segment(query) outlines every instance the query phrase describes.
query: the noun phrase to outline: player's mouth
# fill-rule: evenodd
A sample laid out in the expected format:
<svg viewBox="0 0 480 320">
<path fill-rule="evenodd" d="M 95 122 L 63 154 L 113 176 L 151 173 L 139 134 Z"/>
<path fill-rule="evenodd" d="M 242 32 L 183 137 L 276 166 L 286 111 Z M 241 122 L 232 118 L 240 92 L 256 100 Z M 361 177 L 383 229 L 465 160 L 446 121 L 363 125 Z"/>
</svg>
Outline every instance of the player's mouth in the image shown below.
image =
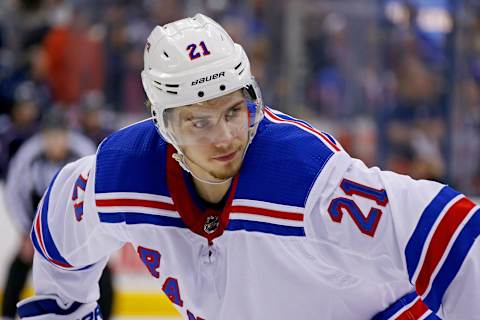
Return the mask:
<svg viewBox="0 0 480 320">
<path fill-rule="evenodd" d="M 238 150 L 235 150 L 235 151 L 228 153 L 213 157 L 214 160 L 222 162 L 226 162 L 230 161 L 234 159 L 238 152 Z"/>
</svg>

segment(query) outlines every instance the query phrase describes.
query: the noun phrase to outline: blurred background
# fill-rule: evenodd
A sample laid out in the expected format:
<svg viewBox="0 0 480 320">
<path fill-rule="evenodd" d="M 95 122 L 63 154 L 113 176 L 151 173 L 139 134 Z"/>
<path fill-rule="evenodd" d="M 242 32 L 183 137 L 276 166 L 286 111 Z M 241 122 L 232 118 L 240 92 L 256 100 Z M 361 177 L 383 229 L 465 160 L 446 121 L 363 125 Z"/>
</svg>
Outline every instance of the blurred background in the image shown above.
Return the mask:
<svg viewBox="0 0 480 320">
<path fill-rule="evenodd" d="M 11 159 L 23 143 L 36 134 L 41 127 L 42 117 L 52 111 L 65 114 L 70 129 L 82 134 L 97 144 L 112 131 L 148 116 L 140 78 L 145 40 L 152 28 L 200 12 L 216 19 L 247 52 L 267 105 L 308 121 L 318 128 L 334 135 L 351 155 L 359 158 L 371 166 L 447 183 L 471 196 L 480 195 L 480 0 L 149 0 L 1 0 L 0 5 L 0 180 L 6 180 Z M 116 317 L 137 316 L 176 317 L 168 301 L 153 289 L 128 247 L 112 259 L 117 297 L 113 310 Z M 1 195 L 3 188 L 0 182 L 0 237 L 6 245 L 6 254 L 0 258 L 0 285 L 20 237 Z"/>
</svg>

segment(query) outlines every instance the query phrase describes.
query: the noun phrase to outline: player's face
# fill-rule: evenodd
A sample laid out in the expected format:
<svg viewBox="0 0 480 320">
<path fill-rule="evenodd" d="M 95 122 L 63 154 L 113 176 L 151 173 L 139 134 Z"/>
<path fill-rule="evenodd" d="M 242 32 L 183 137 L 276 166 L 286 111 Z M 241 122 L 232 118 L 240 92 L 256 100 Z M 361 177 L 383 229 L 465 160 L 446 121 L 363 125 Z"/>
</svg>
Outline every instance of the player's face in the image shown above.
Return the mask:
<svg viewBox="0 0 480 320">
<path fill-rule="evenodd" d="M 208 180 L 225 180 L 235 175 L 240 169 L 248 142 L 248 110 L 242 93 L 239 91 L 201 103 L 174 109 L 171 122 L 175 140 L 186 157 L 185 161 L 194 174 L 201 178 Z"/>
</svg>

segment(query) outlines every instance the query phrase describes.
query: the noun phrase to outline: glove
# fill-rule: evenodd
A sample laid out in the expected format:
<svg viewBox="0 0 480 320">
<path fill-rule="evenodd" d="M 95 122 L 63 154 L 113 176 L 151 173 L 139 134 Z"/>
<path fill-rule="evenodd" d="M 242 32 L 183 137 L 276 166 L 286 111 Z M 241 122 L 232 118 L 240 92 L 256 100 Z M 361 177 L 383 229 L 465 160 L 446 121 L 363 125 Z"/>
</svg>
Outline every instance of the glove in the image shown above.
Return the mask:
<svg viewBox="0 0 480 320">
<path fill-rule="evenodd" d="M 58 297 L 54 295 L 40 295 L 22 301 L 17 304 L 17 311 L 20 319 L 25 320 L 102 320 L 100 309 L 97 303 L 95 302 L 83 304 L 78 302 L 73 302 L 66 304 Z"/>
</svg>

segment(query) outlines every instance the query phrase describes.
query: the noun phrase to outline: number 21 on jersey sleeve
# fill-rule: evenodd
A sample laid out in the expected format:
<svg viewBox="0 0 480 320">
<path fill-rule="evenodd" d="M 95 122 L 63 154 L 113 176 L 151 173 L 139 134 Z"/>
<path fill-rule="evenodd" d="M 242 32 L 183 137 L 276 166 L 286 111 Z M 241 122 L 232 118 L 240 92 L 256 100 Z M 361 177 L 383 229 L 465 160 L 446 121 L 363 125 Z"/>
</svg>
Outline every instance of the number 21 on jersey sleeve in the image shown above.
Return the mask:
<svg viewBox="0 0 480 320">
<path fill-rule="evenodd" d="M 375 202 L 377 206 L 385 207 L 388 202 L 386 191 L 383 189 L 375 189 L 347 179 L 343 179 L 340 185 L 341 189 L 345 193 L 346 197 L 339 197 L 335 198 L 331 201 L 328 209 L 329 215 L 334 222 L 341 223 L 344 213 L 348 213 L 361 232 L 367 236 L 374 237 L 376 229 L 382 215 L 382 210 L 372 206 L 367 216 L 364 214 L 354 200 L 353 195 L 369 199 Z"/>
</svg>

